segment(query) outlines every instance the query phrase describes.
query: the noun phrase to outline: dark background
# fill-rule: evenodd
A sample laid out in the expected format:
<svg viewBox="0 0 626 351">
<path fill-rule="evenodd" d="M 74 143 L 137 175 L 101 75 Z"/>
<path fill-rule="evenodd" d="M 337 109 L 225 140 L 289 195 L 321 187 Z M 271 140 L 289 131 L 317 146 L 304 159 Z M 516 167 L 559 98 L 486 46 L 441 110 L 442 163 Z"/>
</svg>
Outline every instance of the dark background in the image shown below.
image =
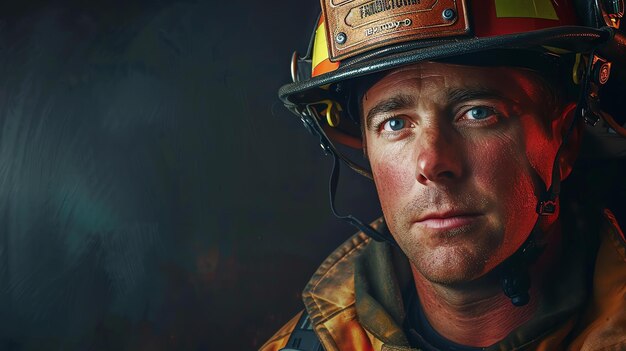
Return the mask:
<svg viewBox="0 0 626 351">
<path fill-rule="evenodd" d="M 289 81 L 289 61 L 293 50 L 305 51 L 318 11 L 318 1 L 183 1 L 24 1 L 0 6 L 0 350 L 255 350 L 302 307 L 299 292 L 323 258 L 355 230 L 331 217 L 326 191 L 331 160 L 323 155 L 316 141 L 277 99 L 277 87 Z M 379 215 L 370 182 L 345 171 L 337 205 L 370 220 Z"/>
<path fill-rule="evenodd" d="M 328 207 L 327 182 L 332 160 L 323 156 L 317 142 L 275 97 L 279 86 L 289 81 L 289 60 L 293 50 L 305 51 L 318 11 L 318 1 L 115 1 L 30 1 L 0 5 L 0 350 L 255 350 L 302 307 L 299 293 L 321 260 L 355 230 L 333 218 Z M 367 221 L 380 215 L 371 182 L 344 171 L 338 197 L 339 211 L 355 213 Z"/>
</svg>

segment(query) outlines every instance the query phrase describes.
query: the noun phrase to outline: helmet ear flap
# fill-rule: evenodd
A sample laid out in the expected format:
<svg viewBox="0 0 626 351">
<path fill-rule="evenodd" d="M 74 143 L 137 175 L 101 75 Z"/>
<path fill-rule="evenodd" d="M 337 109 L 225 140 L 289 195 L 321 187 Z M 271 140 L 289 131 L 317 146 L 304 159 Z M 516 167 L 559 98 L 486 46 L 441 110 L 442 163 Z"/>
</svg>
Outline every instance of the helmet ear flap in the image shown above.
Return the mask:
<svg viewBox="0 0 626 351">
<path fill-rule="evenodd" d="M 574 3 L 577 14 L 582 21 L 584 26 L 595 28 L 601 28 L 604 24 L 601 13 L 598 8 L 595 0 L 574 0 Z"/>
<path fill-rule="evenodd" d="M 620 29 L 620 21 L 624 15 L 624 0 L 574 0 L 575 8 L 579 18 L 582 20 L 584 25 L 593 28 L 599 28 L 607 26 L 617 29 Z"/>
</svg>

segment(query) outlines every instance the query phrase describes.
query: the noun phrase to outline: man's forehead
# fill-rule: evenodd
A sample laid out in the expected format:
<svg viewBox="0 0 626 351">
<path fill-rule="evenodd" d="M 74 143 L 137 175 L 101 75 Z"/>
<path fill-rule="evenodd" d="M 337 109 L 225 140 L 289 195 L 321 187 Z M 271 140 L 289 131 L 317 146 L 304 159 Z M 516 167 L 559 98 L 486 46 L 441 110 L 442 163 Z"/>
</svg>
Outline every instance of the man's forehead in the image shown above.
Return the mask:
<svg viewBox="0 0 626 351">
<path fill-rule="evenodd" d="M 407 95 L 424 93 L 428 96 L 436 95 L 454 98 L 460 95 L 466 95 L 474 90 L 479 96 L 487 92 L 495 92 L 499 90 L 531 95 L 537 80 L 537 73 L 532 73 L 527 69 L 515 67 L 481 67 L 465 65 L 434 62 L 421 62 L 388 71 L 369 81 L 366 88 L 362 87 L 362 102 L 365 106 L 372 100 L 387 98 L 402 94 Z"/>
<path fill-rule="evenodd" d="M 433 62 L 421 62 L 388 71 L 378 77 L 375 82 L 371 82 L 370 86 L 366 93 L 374 89 L 386 88 L 389 86 L 393 91 L 393 86 L 401 82 L 409 84 L 420 84 L 425 83 L 434 84 L 433 88 L 444 89 L 448 89 L 457 85 L 470 86 L 472 85 L 481 86 L 500 83 L 501 81 L 495 73 L 501 74 L 508 71 L 512 75 L 520 69 L 509 67 L 481 67 L 456 64 Z"/>
</svg>

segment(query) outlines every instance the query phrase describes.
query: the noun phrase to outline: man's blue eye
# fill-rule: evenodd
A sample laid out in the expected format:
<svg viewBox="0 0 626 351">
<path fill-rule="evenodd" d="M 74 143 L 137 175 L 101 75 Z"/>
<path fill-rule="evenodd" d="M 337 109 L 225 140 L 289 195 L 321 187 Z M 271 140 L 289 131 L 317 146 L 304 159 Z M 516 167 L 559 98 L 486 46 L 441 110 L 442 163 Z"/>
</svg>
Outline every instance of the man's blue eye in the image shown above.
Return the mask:
<svg viewBox="0 0 626 351">
<path fill-rule="evenodd" d="M 475 107 L 470 109 L 467 113 L 468 117 L 472 119 L 480 120 L 488 117 L 492 115 L 493 113 L 494 112 L 490 109 L 485 107 Z"/>
<path fill-rule="evenodd" d="M 402 129 L 405 127 L 406 121 L 402 119 L 397 118 L 393 118 L 385 122 L 383 126 L 383 129 L 387 131 L 397 131 Z"/>
</svg>

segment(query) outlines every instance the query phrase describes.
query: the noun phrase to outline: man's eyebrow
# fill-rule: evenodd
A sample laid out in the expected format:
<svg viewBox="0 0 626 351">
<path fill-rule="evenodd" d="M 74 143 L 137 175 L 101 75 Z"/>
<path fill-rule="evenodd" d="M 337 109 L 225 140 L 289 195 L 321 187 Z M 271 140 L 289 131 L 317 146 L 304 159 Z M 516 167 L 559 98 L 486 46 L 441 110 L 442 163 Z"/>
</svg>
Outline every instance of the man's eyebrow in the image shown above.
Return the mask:
<svg viewBox="0 0 626 351">
<path fill-rule="evenodd" d="M 366 119 L 367 127 L 371 126 L 372 121 L 375 116 L 379 114 L 387 113 L 392 112 L 406 108 L 414 105 L 414 97 L 410 95 L 404 94 L 399 94 L 383 100 L 379 102 L 367 113 Z"/>
<path fill-rule="evenodd" d="M 494 89 L 483 87 L 473 87 L 467 88 L 452 88 L 447 90 L 446 94 L 447 100 L 447 104 L 450 106 L 468 101 L 474 100 L 485 99 L 496 99 L 505 100 L 509 101 L 510 99 L 506 98 L 500 91 Z"/>
</svg>

